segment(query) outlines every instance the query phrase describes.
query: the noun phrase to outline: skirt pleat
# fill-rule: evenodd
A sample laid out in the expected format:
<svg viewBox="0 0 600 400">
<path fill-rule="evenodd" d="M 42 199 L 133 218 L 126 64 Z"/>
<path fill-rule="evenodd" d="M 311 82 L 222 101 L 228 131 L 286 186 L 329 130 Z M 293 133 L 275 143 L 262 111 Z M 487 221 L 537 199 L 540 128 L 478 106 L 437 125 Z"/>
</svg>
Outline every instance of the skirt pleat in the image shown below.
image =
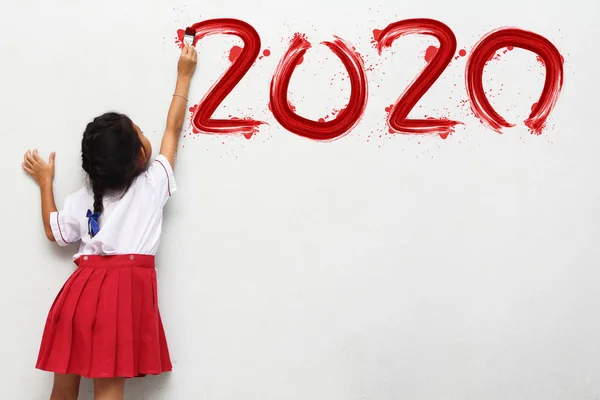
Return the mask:
<svg viewBox="0 0 600 400">
<path fill-rule="evenodd" d="M 92 334 L 93 347 L 92 350 L 92 363 L 90 369 L 90 376 L 99 377 L 108 377 L 115 376 L 116 356 L 116 347 L 117 327 L 115 323 L 115 318 L 118 309 L 117 296 L 109 290 L 102 290 L 99 296 L 94 328 Z M 120 269 L 108 269 L 103 284 L 106 287 L 118 287 L 119 281 Z"/>
<path fill-rule="evenodd" d="M 92 270 L 85 287 L 80 296 L 75 314 L 73 320 L 73 328 L 71 352 L 69 363 L 69 368 L 73 370 L 84 371 L 89 371 L 91 364 L 93 345 L 93 334 L 96 312 L 88 312 L 91 310 L 96 310 L 101 287 L 104 277 L 107 273 L 106 268 Z"/>
<path fill-rule="evenodd" d="M 48 316 L 38 357 L 37 368 L 51 372 L 75 374 L 91 378 L 136 377 L 170 371 L 172 367 L 158 305 L 154 256 L 128 255 L 124 256 L 87 256 L 77 261 L 79 267 L 66 282 L 53 303 Z"/>
</svg>

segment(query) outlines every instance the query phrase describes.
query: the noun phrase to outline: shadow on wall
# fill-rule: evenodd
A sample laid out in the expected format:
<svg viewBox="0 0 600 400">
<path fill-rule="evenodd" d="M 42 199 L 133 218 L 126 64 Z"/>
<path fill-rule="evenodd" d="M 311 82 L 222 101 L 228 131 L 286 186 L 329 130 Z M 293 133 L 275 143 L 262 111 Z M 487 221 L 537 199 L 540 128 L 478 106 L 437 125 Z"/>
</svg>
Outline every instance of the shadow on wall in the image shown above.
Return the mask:
<svg viewBox="0 0 600 400">
<path fill-rule="evenodd" d="M 76 251 L 77 251 L 77 247 L 73 245 L 64 247 L 59 246 L 54 243 L 48 242 L 48 246 L 52 254 L 53 258 L 59 259 L 62 264 L 69 267 L 69 262 L 75 269 L 75 265 L 73 262 L 73 257 Z M 56 294 L 58 294 L 60 287 L 56 289 Z"/>
</svg>

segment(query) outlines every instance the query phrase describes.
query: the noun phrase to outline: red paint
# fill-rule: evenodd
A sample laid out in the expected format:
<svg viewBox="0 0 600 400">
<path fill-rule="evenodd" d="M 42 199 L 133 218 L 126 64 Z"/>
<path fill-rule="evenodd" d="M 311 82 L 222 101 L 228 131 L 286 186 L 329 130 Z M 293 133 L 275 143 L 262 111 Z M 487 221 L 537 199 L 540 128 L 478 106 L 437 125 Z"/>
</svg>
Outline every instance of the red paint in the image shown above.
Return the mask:
<svg viewBox="0 0 600 400">
<path fill-rule="evenodd" d="M 458 55 L 462 57 L 466 56 L 467 53 L 465 49 L 460 49 L 458 54 L 460 54 Z"/>
<path fill-rule="evenodd" d="M 426 50 L 424 57 L 425 61 L 429 63 L 435 56 L 437 54 L 438 48 L 435 46 L 429 46 Z"/>
<path fill-rule="evenodd" d="M 272 77 L 270 89 L 270 102 L 273 115 L 285 129 L 297 135 L 316 140 L 330 140 L 339 138 L 348 133 L 360 120 L 366 108 L 368 92 L 367 78 L 362 59 L 352 46 L 340 38 L 335 36 L 333 42 L 323 42 L 342 62 L 349 76 L 351 91 L 348 104 L 334 119 L 320 122 L 311 120 L 297 115 L 290 106 L 288 100 L 288 88 L 294 70 L 300 63 L 304 55 L 311 45 L 303 34 L 295 34 L 287 51 L 280 61 Z"/>
<path fill-rule="evenodd" d="M 541 134 L 549 115 L 557 102 L 562 87 L 564 75 L 563 66 L 563 59 L 556 47 L 547 39 L 535 33 L 515 28 L 504 28 L 492 32 L 483 37 L 476 45 L 467 61 L 466 70 L 466 86 L 472 109 L 475 115 L 486 125 L 500 134 L 502 128 L 515 126 L 508 122 L 493 109 L 485 94 L 483 86 L 483 71 L 487 59 L 499 49 L 506 47 L 516 47 L 533 52 L 542 60 L 546 71 L 545 82 L 539 100 L 534 106 L 529 116 L 523 123 L 535 134 Z"/>
<path fill-rule="evenodd" d="M 230 62 L 235 62 L 242 52 L 242 48 L 238 46 L 234 46 L 230 49 L 228 59 L 229 57 Z"/>
<path fill-rule="evenodd" d="M 382 31 L 379 29 L 375 29 L 371 32 L 373 33 L 373 39 L 376 41 L 378 41 Z"/>
<path fill-rule="evenodd" d="M 239 37 L 244 43 L 233 63 L 216 83 L 212 87 L 197 106 L 192 117 L 192 125 L 195 130 L 210 134 L 231 134 L 236 133 L 247 135 L 255 133 L 263 122 L 248 118 L 240 119 L 215 119 L 211 118 L 217 108 L 236 86 L 248 71 L 257 58 L 260 51 L 261 44 L 259 35 L 253 27 L 244 21 L 233 19 L 213 19 L 197 23 L 192 26 L 196 33 L 194 41 L 194 45 L 201 39 L 209 35 L 217 34 L 232 35 Z"/>
<path fill-rule="evenodd" d="M 271 53 L 269 49 L 265 49 L 263 52 L 263 56 L 267 57 L 270 56 Z"/>
<path fill-rule="evenodd" d="M 185 34 L 185 30 L 181 29 L 179 29 L 178 31 L 177 29 L 177 34 L 175 43 L 179 45 L 177 46 L 181 49 L 184 47 L 183 40 Z"/>
<path fill-rule="evenodd" d="M 387 121 L 391 133 L 416 134 L 438 134 L 443 137 L 452 132 L 455 126 L 462 122 L 445 119 L 409 119 L 408 115 L 418 102 L 437 80 L 450 63 L 456 51 L 456 39 L 451 29 L 441 22 L 431 19 L 407 19 L 390 24 L 382 31 L 377 43 L 377 48 L 380 55 L 383 48 L 390 47 L 397 38 L 410 34 L 423 34 L 435 37 L 439 42 L 439 47 L 431 59 L 419 75 L 393 105 L 392 109 L 388 116 Z"/>
<path fill-rule="evenodd" d="M 536 60 L 541 64 L 543 65 L 541 66 L 545 66 L 545 64 L 542 58 L 542 56 L 541 58 L 538 54 L 536 57 Z"/>
</svg>

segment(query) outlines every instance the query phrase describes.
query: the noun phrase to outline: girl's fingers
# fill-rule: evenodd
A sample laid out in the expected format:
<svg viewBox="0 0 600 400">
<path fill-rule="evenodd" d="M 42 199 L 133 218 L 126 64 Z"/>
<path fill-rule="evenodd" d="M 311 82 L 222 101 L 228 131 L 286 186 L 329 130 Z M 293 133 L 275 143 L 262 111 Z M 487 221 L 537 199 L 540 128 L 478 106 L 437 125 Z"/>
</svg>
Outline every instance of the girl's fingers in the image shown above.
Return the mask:
<svg viewBox="0 0 600 400">
<path fill-rule="evenodd" d="M 25 153 L 24 159 L 24 163 L 30 166 L 33 166 L 33 160 L 30 151 L 27 151 L 27 153 Z"/>
<path fill-rule="evenodd" d="M 34 150 L 33 154 L 33 158 L 34 160 L 39 162 L 41 159 L 41 158 L 38 153 L 38 149 Z"/>
<path fill-rule="evenodd" d="M 22 166 L 25 171 L 30 175 L 34 174 L 33 173 L 33 170 L 24 163 L 23 162 Z"/>
</svg>

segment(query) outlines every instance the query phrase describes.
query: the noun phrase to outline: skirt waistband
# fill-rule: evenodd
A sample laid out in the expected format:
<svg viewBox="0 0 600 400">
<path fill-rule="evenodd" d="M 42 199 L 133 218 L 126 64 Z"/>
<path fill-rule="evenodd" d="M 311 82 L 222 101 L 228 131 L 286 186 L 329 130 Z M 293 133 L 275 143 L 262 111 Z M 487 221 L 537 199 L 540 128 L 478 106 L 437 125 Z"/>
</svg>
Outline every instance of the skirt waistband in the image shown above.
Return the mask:
<svg viewBox="0 0 600 400">
<path fill-rule="evenodd" d="M 151 255 L 128 254 L 126 255 L 109 255 L 105 256 L 95 255 L 82 255 L 74 261 L 77 266 L 81 268 L 108 268 L 131 267 L 155 268 L 155 257 Z"/>
</svg>

